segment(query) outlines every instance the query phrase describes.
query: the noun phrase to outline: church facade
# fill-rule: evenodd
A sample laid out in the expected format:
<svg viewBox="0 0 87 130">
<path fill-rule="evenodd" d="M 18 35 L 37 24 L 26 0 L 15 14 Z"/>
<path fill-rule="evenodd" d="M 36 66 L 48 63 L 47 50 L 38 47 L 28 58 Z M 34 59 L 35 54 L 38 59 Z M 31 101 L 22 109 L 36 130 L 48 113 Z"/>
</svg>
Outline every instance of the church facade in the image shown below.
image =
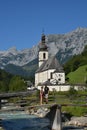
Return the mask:
<svg viewBox="0 0 87 130">
<path fill-rule="evenodd" d="M 48 48 L 46 44 L 45 36 L 46 35 L 42 34 L 41 41 L 39 48 L 38 59 L 38 68 L 35 74 L 35 86 L 37 87 L 41 85 L 46 85 L 44 84 L 49 85 L 51 85 L 55 87 L 61 84 L 65 84 L 65 73 L 62 66 L 61 66 L 59 62 L 55 56 L 49 57 L 48 50 Z"/>
</svg>

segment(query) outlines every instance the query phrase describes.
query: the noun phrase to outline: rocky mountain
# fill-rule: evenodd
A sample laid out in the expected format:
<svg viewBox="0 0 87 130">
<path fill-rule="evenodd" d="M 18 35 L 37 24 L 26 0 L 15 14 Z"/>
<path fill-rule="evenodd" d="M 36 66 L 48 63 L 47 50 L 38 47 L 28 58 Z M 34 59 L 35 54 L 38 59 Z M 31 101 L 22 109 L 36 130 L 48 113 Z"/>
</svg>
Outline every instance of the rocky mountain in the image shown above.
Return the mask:
<svg viewBox="0 0 87 130">
<path fill-rule="evenodd" d="M 65 34 L 55 34 L 47 35 L 46 37 L 46 41 L 48 48 L 49 53 L 49 57 L 55 55 L 62 64 L 63 64 L 70 58 L 74 55 L 80 54 L 83 50 L 85 46 L 86 44 L 87 46 L 87 28 L 77 28 L 77 29 Z M 15 47 L 8 49 L 10 50 L 4 51 L 0 51 L 0 68 L 10 72 L 10 73 L 23 75 L 26 76 L 26 75 L 28 76 L 34 74 L 35 71 L 37 67 L 38 59 L 37 61 L 38 56 L 39 42 L 38 45 L 33 47 L 30 49 L 26 49 L 18 51 Z"/>
</svg>

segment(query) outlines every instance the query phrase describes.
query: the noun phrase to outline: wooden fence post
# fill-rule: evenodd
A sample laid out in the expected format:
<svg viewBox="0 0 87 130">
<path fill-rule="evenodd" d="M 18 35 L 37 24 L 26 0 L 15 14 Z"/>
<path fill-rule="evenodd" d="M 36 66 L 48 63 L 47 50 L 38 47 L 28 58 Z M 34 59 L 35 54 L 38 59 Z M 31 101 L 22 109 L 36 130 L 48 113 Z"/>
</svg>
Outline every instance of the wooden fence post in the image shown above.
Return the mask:
<svg viewBox="0 0 87 130">
<path fill-rule="evenodd" d="M 1 102 L 1 97 L 0 99 L 0 110 L 2 105 Z"/>
<path fill-rule="evenodd" d="M 57 107 L 54 119 L 52 127 L 52 130 L 62 130 L 62 125 L 61 112 L 61 105 L 57 105 L 59 106 Z"/>
</svg>

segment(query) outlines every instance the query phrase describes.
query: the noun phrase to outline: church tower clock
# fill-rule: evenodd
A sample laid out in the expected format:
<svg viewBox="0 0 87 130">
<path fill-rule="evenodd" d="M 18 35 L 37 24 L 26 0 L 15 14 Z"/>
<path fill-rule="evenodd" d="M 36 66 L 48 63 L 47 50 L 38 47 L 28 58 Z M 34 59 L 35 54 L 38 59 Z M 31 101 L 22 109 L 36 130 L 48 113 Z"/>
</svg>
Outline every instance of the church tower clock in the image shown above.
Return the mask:
<svg viewBox="0 0 87 130">
<path fill-rule="evenodd" d="M 42 65 L 45 60 L 48 60 L 48 51 L 45 40 L 45 36 L 46 35 L 42 34 L 41 41 L 39 48 L 39 67 Z"/>
</svg>

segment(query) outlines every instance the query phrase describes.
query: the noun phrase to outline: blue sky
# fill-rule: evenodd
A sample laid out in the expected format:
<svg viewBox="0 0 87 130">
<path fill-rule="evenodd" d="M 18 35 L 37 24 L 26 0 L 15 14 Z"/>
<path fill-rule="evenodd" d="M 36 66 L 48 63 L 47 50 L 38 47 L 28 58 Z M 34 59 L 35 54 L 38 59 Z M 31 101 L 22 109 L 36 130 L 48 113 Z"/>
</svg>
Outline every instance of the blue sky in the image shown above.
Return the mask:
<svg viewBox="0 0 87 130">
<path fill-rule="evenodd" d="M 17 49 L 18 50 L 26 49 L 27 48 L 31 48 L 39 42 L 41 38 L 41 35 L 44 28 L 44 32 L 46 35 L 51 34 L 60 34 L 67 33 L 79 27 L 87 28 L 87 0 L 0 0 L 0 50 L 6 50 L 10 48 L 15 46 Z"/>
</svg>

